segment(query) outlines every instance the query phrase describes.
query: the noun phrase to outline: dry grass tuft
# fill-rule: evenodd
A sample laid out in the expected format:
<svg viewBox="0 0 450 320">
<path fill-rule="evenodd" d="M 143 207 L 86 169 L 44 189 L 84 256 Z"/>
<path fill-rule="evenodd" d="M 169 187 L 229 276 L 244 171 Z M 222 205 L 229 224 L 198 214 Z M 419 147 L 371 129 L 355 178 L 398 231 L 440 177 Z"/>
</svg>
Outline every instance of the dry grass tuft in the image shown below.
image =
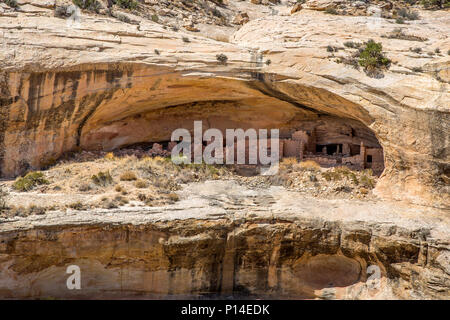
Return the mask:
<svg viewBox="0 0 450 320">
<path fill-rule="evenodd" d="M 303 169 L 311 171 L 320 171 L 321 168 L 319 164 L 316 162 L 312 160 L 306 160 L 308 161 L 303 161 L 299 163 L 300 167 Z"/>
<path fill-rule="evenodd" d="M 135 183 L 135 187 L 138 188 L 143 189 L 141 188 L 146 188 L 148 187 L 148 183 L 145 181 L 141 179 L 138 179 Z"/>
<path fill-rule="evenodd" d="M 120 176 L 120 180 L 123 181 L 133 181 L 137 180 L 137 178 L 136 174 L 132 171 L 126 171 Z"/>
</svg>

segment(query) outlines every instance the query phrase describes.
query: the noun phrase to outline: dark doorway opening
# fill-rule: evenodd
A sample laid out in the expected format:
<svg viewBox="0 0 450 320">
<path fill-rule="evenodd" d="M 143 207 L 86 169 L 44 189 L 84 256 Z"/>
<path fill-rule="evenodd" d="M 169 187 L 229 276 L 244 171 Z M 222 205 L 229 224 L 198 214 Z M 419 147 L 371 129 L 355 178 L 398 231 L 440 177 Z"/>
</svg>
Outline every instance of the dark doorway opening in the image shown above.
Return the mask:
<svg viewBox="0 0 450 320">
<path fill-rule="evenodd" d="M 327 145 L 316 145 L 316 152 L 318 153 L 322 153 L 324 147 L 326 147 L 326 151 L 327 155 L 331 155 L 336 154 L 339 148 L 339 153 L 342 153 L 342 144 L 329 144 Z"/>
</svg>

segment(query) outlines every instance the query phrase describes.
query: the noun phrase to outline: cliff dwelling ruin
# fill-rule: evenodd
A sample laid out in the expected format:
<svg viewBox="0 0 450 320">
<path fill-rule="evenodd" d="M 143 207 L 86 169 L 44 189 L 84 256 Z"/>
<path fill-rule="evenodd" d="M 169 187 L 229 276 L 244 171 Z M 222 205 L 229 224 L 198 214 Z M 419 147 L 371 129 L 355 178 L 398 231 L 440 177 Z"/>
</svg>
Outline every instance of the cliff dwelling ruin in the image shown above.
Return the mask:
<svg viewBox="0 0 450 320">
<path fill-rule="evenodd" d="M 372 169 L 374 174 L 379 175 L 384 171 L 384 161 L 383 150 L 376 137 L 372 131 L 360 123 L 349 119 L 341 119 L 325 115 L 322 120 L 308 121 L 303 121 L 297 126 L 290 128 L 282 128 L 279 133 L 279 158 L 295 158 L 299 161 L 314 161 L 323 167 L 327 168 L 341 166 L 345 166 L 352 170 Z M 177 142 L 173 141 L 159 141 L 148 143 L 141 143 L 133 145 L 149 155 L 168 157 Z M 250 137 L 245 136 L 245 165 L 250 163 Z M 194 161 L 194 150 L 201 147 L 203 151 L 210 142 L 204 140 L 202 145 L 197 147 L 193 142 L 191 147 L 192 153 L 190 160 Z M 227 152 L 225 137 L 225 132 L 223 132 L 224 139 L 223 144 L 223 154 L 225 159 Z M 271 154 L 270 139 L 261 143 L 267 145 L 267 153 Z M 235 164 L 237 164 L 237 143 L 234 144 L 234 152 Z M 255 155 L 259 153 L 255 149 Z M 256 163 L 260 164 L 259 158 Z"/>
</svg>

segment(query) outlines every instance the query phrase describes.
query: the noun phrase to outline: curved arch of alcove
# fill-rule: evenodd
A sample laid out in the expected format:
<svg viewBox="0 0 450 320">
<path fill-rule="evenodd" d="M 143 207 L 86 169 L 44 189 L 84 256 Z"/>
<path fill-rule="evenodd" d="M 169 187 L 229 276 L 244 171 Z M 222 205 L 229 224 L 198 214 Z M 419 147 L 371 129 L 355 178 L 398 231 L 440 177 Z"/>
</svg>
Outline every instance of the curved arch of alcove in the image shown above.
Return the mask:
<svg viewBox="0 0 450 320">
<path fill-rule="evenodd" d="M 417 121 L 418 113 L 399 112 L 391 119 L 373 111 L 376 106 L 368 108 L 366 100 L 364 106 L 324 88 L 305 84 L 293 79 L 283 79 L 275 75 L 256 74 L 240 70 L 238 78 L 225 75 L 221 76 L 199 73 L 185 73 L 164 67 L 136 64 L 104 65 L 99 64 L 78 66 L 71 69 L 34 73 L 9 73 L 9 80 L 20 84 L 10 90 L 10 103 L 2 110 L 9 115 L 4 121 L 9 129 L 3 132 L 1 143 L 4 151 L 0 156 L 1 170 L 3 176 L 17 175 L 31 168 L 38 168 L 46 162 L 74 149 L 109 150 L 143 142 L 169 141 L 173 130 L 179 128 L 191 129 L 195 120 L 202 120 L 204 128 L 268 128 L 279 128 L 281 132 L 318 129 L 318 146 L 352 144 L 363 141 L 368 148 L 383 148 L 384 171 L 377 186 L 380 196 L 405 198 L 405 194 L 410 194 L 412 200 L 419 202 L 425 197 L 433 198 L 433 188 L 443 168 L 440 161 L 433 158 L 433 150 L 423 149 L 413 152 L 397 128 L 399 121 Z M 426 128 L 404 127 L 407 134 L 426 134 Z M 423 175 L 426 171 L 432 172 L 437 176 Z"/>
</svg>

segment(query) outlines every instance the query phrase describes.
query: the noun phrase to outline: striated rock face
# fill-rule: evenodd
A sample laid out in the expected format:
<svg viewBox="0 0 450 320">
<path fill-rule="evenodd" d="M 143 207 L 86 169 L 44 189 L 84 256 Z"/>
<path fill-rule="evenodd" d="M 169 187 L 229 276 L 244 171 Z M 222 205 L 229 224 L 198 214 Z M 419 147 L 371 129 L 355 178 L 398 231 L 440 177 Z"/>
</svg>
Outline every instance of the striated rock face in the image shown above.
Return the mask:
<svg viewBox="0 0 450 320">
<path fill-rule="evenodd" d="M 192 127 L 192 120 L 204 120 L 210 126 L 269 128 L 289 127 L 298 120 L 318 119 L 323 114 L 357 121 L 374 132 L 384 150 L 386 168 L 377 187 L 380 196 L 440 207 L 445 207 L 449 202 L 449 86 L 445 77 L 450 58 L 445 54 L 449 48 L 447 12 L 423 12 L 421 20 L 409 23 L 405 32 L 429 39 L 425 43 L 380 37 L 398 26 L 385 19 L 372 22 L 369 17 L 332 16 L 317 11 L 303 10 L 291 16 L 271 16 L 250 21 L 234 34 L 230 43 L 222 43 L 191 34 L 186 35 L 166 30 L 160 25 L 141 19 L 138 26 L 103 17 L 83 15 L 79 28 L 68 25 L 67 20 L 51 17 L 51 10 L 43 8 L 44 13 L 17 12 L 0 16 L 0 32 L 3 41 L 0 56 L 0 171 L 2 176 L 12 177 L 32 168 L 37 168 L 68 151 L 80 149 L 109 149 L 145 141 L 168 141 L 173 128 Z M 382 79 L 369 78 L 364 72 L 336 62 L 326 49 L 327 45 L 342 47 L 344 42 L 350 40 L 362 42 L 370 38 L 382 42 L 388 57 L 393 60 L 393 65 Z M 408 49 L 413 46 L 423 47 L 425 51 L 440 48 L 442 54 L 431 56 L 426 54 L 418 55 Z M 220 63 L 216 58 L 218 52 L 228 56 L 227 64 Z M 351 49 L 339 51 L 335 56 L 351 54 Z M 412 72 L 412 68 L 421 66 L 424 73 Z M 189 37 L 189 42 L 183 41 L 181 37 Z"/>
<path fill-rule="evenodd" d="M 385 203 L 375 205 L 365 202 L 334 201 L 304 198 L 278 187 L 260 190 L 251 190 L 230 181 L 212 181 L 188 186 L 180 193 L 182 199 L 178 204 L 165 207 L 82 212 L 54 212 L 46 215 L 11 219 L 0 224 L 0 298 L 115 298 L 140 297 L 144 298 L 229 297 L 238 297 L 350 299 L 447 299 L 450 287 L 448 217 L 440 213 Z M 81 271 L 81 290 L 67 290 L 67 267 L 71 265 L 78 265 Z"/>
</svg>

